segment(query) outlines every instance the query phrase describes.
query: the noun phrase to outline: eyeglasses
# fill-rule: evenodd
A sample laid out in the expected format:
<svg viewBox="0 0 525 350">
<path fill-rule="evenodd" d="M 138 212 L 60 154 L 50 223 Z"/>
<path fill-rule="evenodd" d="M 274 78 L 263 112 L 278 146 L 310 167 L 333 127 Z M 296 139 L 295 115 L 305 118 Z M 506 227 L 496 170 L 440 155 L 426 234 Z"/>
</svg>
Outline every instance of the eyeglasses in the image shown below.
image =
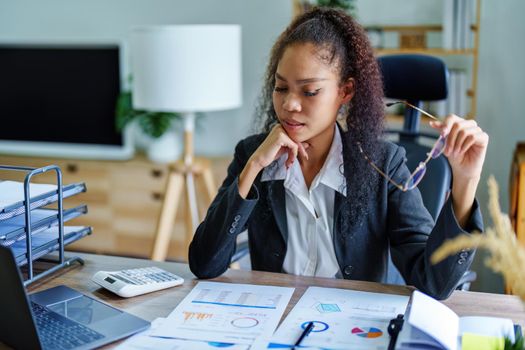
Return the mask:
<svg viewBox="0 0 525 350">
<path fill-rule="evenodd" d="M 426 172 L 428 162 L 432 159 L 438 158 L 444 151 L 446 143 L 446 136 L 440 135 L 439 137 L 431 149 L 427 154 L 427 157 L 424 161 L 420 162 L 416 169 L 412 172 L 409 178 L 402 185 L 398 183 L 385 173 L 371 160 L 369 158 L 362 148 L 360 144 L 358 144 L 360 151 L 371 166 L 387 180 L 399 189 L 404 192 L 414 189 L 420 183 Z M 405 101 L 398 101 L 394 102 L 388 103 L 385 105 L 388 107 L 398 104 L 403 104 L 410 107 L 435 120 L 439 120 L 438 118 L 423 110 Z"/>
</svg>

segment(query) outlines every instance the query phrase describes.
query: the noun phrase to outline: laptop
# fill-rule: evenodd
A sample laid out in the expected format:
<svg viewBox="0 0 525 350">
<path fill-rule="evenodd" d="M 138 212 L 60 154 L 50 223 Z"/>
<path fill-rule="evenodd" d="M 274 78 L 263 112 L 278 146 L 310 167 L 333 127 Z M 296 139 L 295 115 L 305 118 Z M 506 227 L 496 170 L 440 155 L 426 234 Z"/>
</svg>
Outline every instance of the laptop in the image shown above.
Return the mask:
<svg viewBox="0 0 525 350">
<path fill-rule="evenodd" d="M 149 328 L 150 323 L 146 321 L 98 301 L 68 287 L 62 285 L 32 294 L 26 295 L 20 272 L 10 248 L 0 246 L 0 342 L 17 349 L 90 349 L 104 345 Z"/>
</svg>

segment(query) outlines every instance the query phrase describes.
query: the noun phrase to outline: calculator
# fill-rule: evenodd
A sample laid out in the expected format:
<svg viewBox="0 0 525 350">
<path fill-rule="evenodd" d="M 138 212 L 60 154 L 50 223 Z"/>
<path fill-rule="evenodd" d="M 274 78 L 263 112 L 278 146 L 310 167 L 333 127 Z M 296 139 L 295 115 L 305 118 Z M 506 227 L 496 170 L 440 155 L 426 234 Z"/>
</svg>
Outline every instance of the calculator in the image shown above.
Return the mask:
<svg viewBox="0 0 525 350">
<path fill-rule="evenodd" d="M 92 277 L 92 281 L 122 297 L 130 297 L 155 291 L 179 285 L 183 283 L 185 279 L 157 267 L 148 267 L 146 268 L 127 269 L 118 271 L 99 271 Z"/>
</svg>

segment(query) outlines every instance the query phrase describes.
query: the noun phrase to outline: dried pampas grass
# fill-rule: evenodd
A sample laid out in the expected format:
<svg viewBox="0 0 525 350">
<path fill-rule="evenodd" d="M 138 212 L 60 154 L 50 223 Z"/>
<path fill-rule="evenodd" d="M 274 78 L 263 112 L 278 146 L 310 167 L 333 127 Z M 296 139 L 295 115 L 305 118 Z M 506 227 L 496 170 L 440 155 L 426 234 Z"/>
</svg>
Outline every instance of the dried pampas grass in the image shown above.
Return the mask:
<svg viewBox="0 0 525 350">
<path fill-rule="evenodd" d="M 488 180 L 489 194 L 489 211 L 495 227 L 488 228 L 484 234 L 474 233 L 471 235 L 461 235 L 454 239 L 445 241 L 442 245 L 431 257 L 431 262 L 434 264 L 438 263 L 450 255 L 455 254 L 464 249 L 475 248 L 479 247 L 490 252 L 491 256 L 485 260 L 485 264 L 494 271 L 502 274 L 507 284 L 515 295 L 516 294 L 525 302 L 525 280 L 522 276 L 525 265 L 525 248 L 520 245 L 513 230 L 508 216 L 502 213 L 500 208 L 498 186 L 496 181 L 492 175 Z"/>
</svg>

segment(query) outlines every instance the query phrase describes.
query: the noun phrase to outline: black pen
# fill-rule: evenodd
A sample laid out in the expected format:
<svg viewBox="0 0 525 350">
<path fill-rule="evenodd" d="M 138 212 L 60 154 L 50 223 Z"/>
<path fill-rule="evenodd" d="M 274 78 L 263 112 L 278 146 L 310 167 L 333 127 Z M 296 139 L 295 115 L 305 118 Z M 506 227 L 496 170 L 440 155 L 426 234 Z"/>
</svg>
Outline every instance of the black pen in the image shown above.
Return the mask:
<svg viewBox="0 0 525 350">
<path fill-rule="evenodd" d="M 296 346 L 299 346 L 302 341 L 311 331 L 314 327 L 314 322 L 309 322 L 298 339 L 294 345 L 292 349 L 295 349 Z"/>
</svg>

